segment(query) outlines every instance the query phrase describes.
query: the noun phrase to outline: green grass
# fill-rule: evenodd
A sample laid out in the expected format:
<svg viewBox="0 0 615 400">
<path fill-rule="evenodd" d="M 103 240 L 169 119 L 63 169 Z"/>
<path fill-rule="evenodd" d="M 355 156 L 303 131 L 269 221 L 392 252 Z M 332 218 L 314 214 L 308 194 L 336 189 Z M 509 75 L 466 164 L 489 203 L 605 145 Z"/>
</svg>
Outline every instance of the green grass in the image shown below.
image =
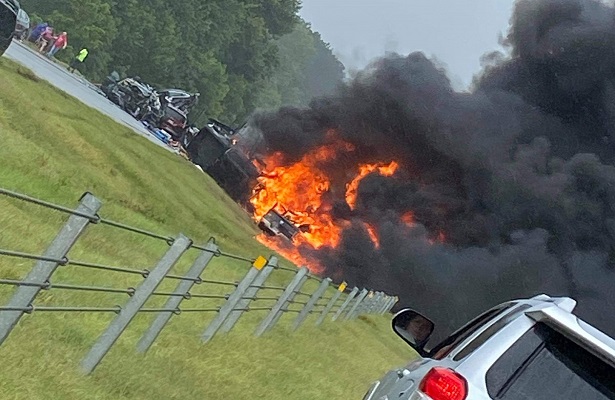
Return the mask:
<svg viewBox="0 0 615 400">
<path fill-rule="evenodd" d="M 25 316 L 0 349 L 0 399 L 20 399 L 290 399 L 361 398 L 371 381 L 383 372 L 412 358 L 414 354 L 390 333 L 388 318 L 371 316 L 340 323 L 325 322 L 320 328 L 314 327 L 315 316 L 310 317 L 300 331 L 291 334 L 292 315 L 285 315 L 274 330 L 258 340 L 251 335 L 264 313 L 248 312 L 229 335 L 219 335 L 205 346 L 198 339 L 213 314 L 187 313 L 174 317 L 145 357 L 134 352 L 136 343 L 155 315 L 139 314 L 93 375 L 85 377 L 79 372 L 79 363 L 114 315 L 93 313 L 37 313 Z M 37 78 L 28 69 L 0 58 L 0 186 L 74 208 L 82 193 L 89 190 L 104 201 L 101 216 L 171 236 L 182 232 L 201 244 L 213 235 L 225 252 L 251 256 L 272 254 L 252 238 L 259 232 L 250 219 L 212 180 L 188 162 L 155 145 Z M 69 255 L 73 259 L 134 268 L 150 268 L 168 248 L 165 243 L 101 225 L 91 226 Z M 41 253 L 66 220 L 66 215 L 0 196 L 0 248 Z M 62 267 L 53 275 L 53 282 L 124 288 L 139 285 L 141 277 L 76 267 Z M 50 306 L 83 306 L 102 307 L 125 303 L 128 296 L 117 294 L 95 294 L 76 291 L 56 290 L 41 292 L 35 304 Z M 205 273 L 205 279 L 239 280 L 250 265 L 244 262 L 216 257 Z M 33 262 L 0 257 L 0 279 L 23 279 Z M 185 309 L 218 306 L 221 301 L 197 299 L 184 302 Z M 192 293 L 227 294 L 226 287 L 199 284 Z M 199 253 L 190 249 L 173 271 L 183 273 Z M 267 283 L 283 286 L 293 274 L 276 270 Z M 5 304 L 13 289 L 0 285 L 0 304 Z M 177 281 L 165 281 L 158 291 L 172 291 Z M 162 306 L 164 298 L 154 296 L 146 306 Z M 312 291 L 318 282 L 311 281 L 305 290 Z"/>
</svg>

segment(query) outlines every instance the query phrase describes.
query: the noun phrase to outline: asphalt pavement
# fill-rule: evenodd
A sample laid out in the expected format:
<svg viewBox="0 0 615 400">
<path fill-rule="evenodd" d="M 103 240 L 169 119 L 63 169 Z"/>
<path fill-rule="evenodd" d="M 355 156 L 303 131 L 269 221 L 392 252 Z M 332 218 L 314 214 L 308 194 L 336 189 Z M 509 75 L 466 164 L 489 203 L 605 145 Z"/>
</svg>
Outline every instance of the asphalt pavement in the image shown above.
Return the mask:
<svg viewBox="0 0 615 400">
<path fill-rule="evenodd" d="M 53 62 L 20 42 L 14 41 L 4 55 L 6 57 L 23 65 L 31 70 L 39 77 L 47 81 L 54 86 L 63 91 L 76 98 L 85 104 L 95 109 L 108 116 L 117 122 L 122 124 L 130 128 L 137 133 L 147 138 L 158 145 L 171 150 L 168 146 L 165 145 L 157 139 L 138 121 L 118 107 L 97 91 L 96 87 L 81 76 L 71 73 L 60 65 Z"/>
</svg>

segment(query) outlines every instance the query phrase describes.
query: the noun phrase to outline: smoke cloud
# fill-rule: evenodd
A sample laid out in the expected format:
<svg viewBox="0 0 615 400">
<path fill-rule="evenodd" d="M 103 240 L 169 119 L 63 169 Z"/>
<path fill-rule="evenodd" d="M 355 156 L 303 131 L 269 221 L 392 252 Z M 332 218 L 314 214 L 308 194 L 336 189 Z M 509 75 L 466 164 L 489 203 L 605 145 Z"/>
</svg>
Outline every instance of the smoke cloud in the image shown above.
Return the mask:
<svg viewBox="0 0 615 400">
<path fill-rule="evenodd" d="M 266 152 L 283 151 L 289 164 L 330 139 L 329 131 L 355 146 L 355 150 L 324 165 L 334 179 L 330 196 L 336 218 L 351 221 L 338 248 L 327 248 L 316 253 L 331 275 L 343 277 L 351 284 L 398 294 L 402 304 L 424 311 L 445 329 L 454 329 L 492 305 L 511 299 L 539 294 L 570 295 L 579 301 L 578 314 L 607 333 L 615 336 L 615 276 L 615 8 L 595 0 L 518 0 L 505 43 L 510 53 L 486 55 L 484 70 L 476 77 L 471 93 L 454 92 L 445 72 L 421 53 L 389 56 L 376 62 L 328 98 L 315 99 L 307 109 L 283 108 L 276 112 L 257 115 L 253 120 L 264 136 Z M 359 163 L 399 161 L 400 169 L 394 176 L 369 175 L 359 185 L 357 207 L 352 211 L 343 200 L 343 187 Z M 378 248 L 370 239 L 364 224 L 374 226 L 381 240 Z M 415 224 L 403 223 L 402 216 L 411 210 Z"/>
</svg>

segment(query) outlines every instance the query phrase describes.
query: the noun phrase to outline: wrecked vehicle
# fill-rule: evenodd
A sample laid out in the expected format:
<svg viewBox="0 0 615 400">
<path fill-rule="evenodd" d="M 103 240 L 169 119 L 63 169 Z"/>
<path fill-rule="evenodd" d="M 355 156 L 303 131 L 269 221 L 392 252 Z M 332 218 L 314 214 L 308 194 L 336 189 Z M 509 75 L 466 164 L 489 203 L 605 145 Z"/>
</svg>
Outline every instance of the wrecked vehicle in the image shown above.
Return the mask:
<svg viewBox="0 0 615 400">
<path fill-rule="evenodd" d="M 192 139 L 186 148 L 191 160 L 210 176 L 236 201 L 244 207 L 250 207 L 249 201 L 251 189 L 257 185 L 257 180 L 260 172 L 239 146 L 234 146 L 234 139 L 220 132 L 210 123 L 204 126 Z"/>
<path fill-rule="evenodd" d="M 142 82 L 137 78 L 126 78 L 118 83 L 118 87 L 123 96 L 123 109 L 137 119 L 141 120 L 147 115 L 153 112 L 160 112 L 161 106 L 157 93 L 153 87 Z"/>
<path fill-rule="evenodd" d="M 154 117 L 153 124 L 170 134 L 173 139 L 177 141 L 182 140 L 186 133 L 188 126 L 188 118 L 185 112 L 171 105 L 165 105 L 160 113 L 160 117 Z"/>
<path fill-rule="evenodd" d="M 225 124 L 224 124 L 217 120 L 209 117 L 208 122 L 208 126 L 215 130 L 218 134 L 223 135 L 230 138 L 236 133 L 235 129 Z"/>
<path fill-rule="evenodd" d="M 615 340 L 572 314 L 577 302 L 569 297 L 553 298 L 543 294 L 532 298 L 507 302 L 485 312 L 430 349 L 426 348 L 434 328 L 433 322 L 414 310 L 404 309 L 395 315 L 392 322 L 394 332 L 422 356 L 403 368 L 389 372 L 371 387 L 364 400 L 396 399 L 405 400 L 528 400 L 578 400 L 615 400 Z"/>
<path fill-rule="evenodd" d="M 20 4 L 15 0 L 0 0 L 0 56 L 7 50 L 11 43 L 17 24 L 17 17 L 21 8 Z"/>
<path fill-rule="evenodd" d="M 159 92 L 159 98 L 161 103 L 163 107 L 169 105 L 174 107 L 182 111 L 183 113 L 188 114 L 198 103 L 200 93 L 195 93 L 193 94 L 180 89 L 164 89 Z"/>
<path fill-rule="evenodd" d="M 294 223 L 279 212 L 274 207 L 266 213 L 261 219 L 258 224 L 258 227 L 270 236 L 282 236 L 292 242 L 300 232 L 300 230 Z"/>
<path fill-rule="evenodd" d="M 22 9 L 20 9 L 17 15 L 16 26 L 13 34 L 13 38 L 19 40 L 25 40 L 29 36 L 31 27 L 30 22 L 30 18 L 26 12 Z"/>
<path fill-rule="evenodd" d="M 106 77 L 104 81 L 100 86 L 100 91 L 114 104 L 123 109 L 124 107 L 124 94 L 118 85 L 120 81 L 120 74 L 117 73 L 117 71 L 113 71 Z"/>
</svg>

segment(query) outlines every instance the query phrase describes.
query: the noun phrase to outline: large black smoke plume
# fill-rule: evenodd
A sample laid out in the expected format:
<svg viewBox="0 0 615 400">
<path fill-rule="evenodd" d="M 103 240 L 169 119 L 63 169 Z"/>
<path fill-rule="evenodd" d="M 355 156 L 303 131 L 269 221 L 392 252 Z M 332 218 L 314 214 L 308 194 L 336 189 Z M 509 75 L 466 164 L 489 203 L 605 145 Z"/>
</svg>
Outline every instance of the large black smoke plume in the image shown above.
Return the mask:
<svg viewBox="0 0 615 400">
<path fill-rule="evenodd" d="M 357 147 L 354 152 L 331 162 L 332 177 L 361 162 L 398 160 L 402 169 L 391 178 L 373 174 L 361 181 L 356 210 L 351 210 L 340 200 L 334 209 L 336 216 L 354 222 L 344 233 L 341 246 L 317 253 L 332 275 L 343 276 L 352 284 L 398 294 L 404 304 L 423 310 L 450 329 L 459 325 L 486 308 L 504 300 L 543 293 L 574 296 L 579 302 L 578 313 L 606 332 L 615 335 L 615 282 L 613 272 L 615 249 L 615 9 L 596 0 L 518 0 L 505 43 L 510 54 L 485 56 L 485 70 L 476 78 L 471 93 L 454 92 L 445 73 L 421 53 L 380 59 L 332 96 L 313 101 L 308 109 L 284 108 L 275 113 L 257 115 L 254 120 L 264 134 L 269 152 L 282 151 L 291 162 L 331 138 L 326 132 L 334 130 L 339 137 Z M 379 249 L 372 243 L 364 224 L 375 226 L 382 240 Z M 409 227 L 400 217 L 411 210 L 416 224 Z"/>
</svg>

